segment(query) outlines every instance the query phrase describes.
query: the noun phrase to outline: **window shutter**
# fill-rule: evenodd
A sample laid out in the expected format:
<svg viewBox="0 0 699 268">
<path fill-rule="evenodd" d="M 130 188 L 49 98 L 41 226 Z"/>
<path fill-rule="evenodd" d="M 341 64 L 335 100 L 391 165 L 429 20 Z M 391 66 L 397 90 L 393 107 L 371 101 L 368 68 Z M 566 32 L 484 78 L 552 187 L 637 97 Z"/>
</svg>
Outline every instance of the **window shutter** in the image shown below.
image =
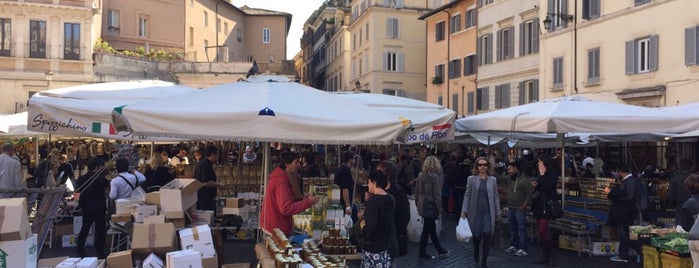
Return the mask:
<svg viewBox="0 0 699 268">
<path fill-rule="evenodd" d="M 497 30 L 496 53 L 496 59 L 498 62 L 503 60 L 503 53 L 504 55 L 503 46 L 503 30 L 499 30 L 498 32 Z M 497 104 L 496 107 L 497 109 Z"/>
<path fill-rule="evenodd" d="M 399 20 L 396 18 L 394 18 L 393 21 L 393 37 L 396 38 L 400 38 Z"/>
<path fill-rule="evenodd" d="M 586 20 L 589 20 L 590 18 L 590 4 L 591 0 L 583 0 L 582 3 L 582 18 Z"/>
<path fill-rule="evenodd" d="M 404 70 L 404 57 L 403 53 L 397 53 L 397 71 L 399 72 L 403 72 Z"/>
<path fill-rule="evenodd" d="M 501 104 L 503 108 L 511 107 L 510 106 L 511 101 L 510 92 L 510 84 L 503 84 L 501 90 L 504 92 L 500 93 L 503 95 L 503 100 Z"/>
<path fill-rule="evenodd" d="M 697 65 L 697 27 L 696 27 L 685 28 L 685 65 Z"/>
<path fill-rule="evenodd" d="M 658 56 L 659 46 L 659 39 L 658 35 L 652 35 L 650 36 L 649 53 L 649 70 L 652 71 L 657 71 L 658 67 L 659 60 Z"/>
<path fill-rule="evenodd" d="M 470 112 L 468 113 L 474 112 L 473 101 L 474 103 L 474 92 L 468 92 L 467 95 L 467 105 L 466 103 L 467 108 L 467 112 Z"/>
<path fill-rule="evenodd" d="M 525 30 L 524 32 L 525 23 L 520 23 L 519 26 L 519 30 L 520 34 L 519 39 L 519 55 L 520 57 L 524 55 L 525 53 L 524 49 L 525 39 Z"/>
<path fill-rule="evenodd" d="M 482 102 L 483 110 L 489 110 L 489 88 L 487 87 L 485 88 L 484 89 L 484 95 L 483 93 L 484 98 Z"/>
<path fill-rule="evenodd" d="M 554 9 L 554 0 L 548 0 L 547 3 L 547 13 L 550 14 L 554 14 L 556 13 Z M 549 32 L 554 30 L 555 28 L 555 23 L 552 21 L 552 22 L 547 30 L 549 31 Z M 553 20 L 555 19 L 552 15 L 551 20 Z M 546 16 L 548 16 L 547 14 Z"/>
<path fill-rule="evenodd" d="M 509 39 L 508 37 L 507 49 L 509 58 L 514 58 L 514 43 L 515 45 L 514 38 L 514 26 L 510 26 L 512 27 L 509 27 L 509 31 L 507 32 Z"/>
<path fill-rule="evenodd" d="M 519 99 L 518 104 L 521 105 L 525 104 L 526 96 L 525 82 L 519 82 L 518 89 L 519 95 Z"/>
<path fill-rule="evenodd" d="M 562 0 L 560 1 L 562 13 L 565 14 L 569 14 L 568 11 L 568 0 Z M 563 27 L 567 27 L 568 26 L 568 22 L 565 20 L 561 20 L 561 21 Z M 574 17 L 573 19 L 575 19 Z"/>
<path fill-rule="evenodd" d="M 594 76 L 594 72 L 593 68 L 594 62 L 594 51 L 596 50 L 588 50 L 588 66 L 587 70 L 588 76 L 587 74 L 588 83 Z"/>
<path fill-rule="evenodd" d="M 388 89 L 382 89 L 382 94 L 388 95 L 392 95 L 394 94 L 390 94 L 393 93 L 392 90 Z"/>
<path fill-rule="evenodd" d="M 491 62 L 492 64 L 492 52 L 493 38 L 493 34 L 491 33 L 487 35 L 486 46 L 486 63 L 490 64 Z"/>
<path fill-rule="evenodd" d="M 532 41 L 532 53 L 538 53 L 539 51 L 539 19 L 537 18 L 533 20 Z"/>
<path fill-rule="evenodd" d="M 482 65 L 481 59 L 485 56 L 483 55 L 482 54 L 482 45 L 481 45 L 483 36 L 477 38 L 477 43 L 476 56 L 477 64 L 478 66 Z"/>
<path fill-rule="evenodd" d="M 391 19 L 389 18 L 387 19 L 386 20 L 386 37 L 388 38 L 392 38 L 392 26 Z"/>
<path fill-rule="evenodd" d="M 592 19 L 599 18 L 601 14 L 600 0 L 589 0 L 590 2 L 590 12 L 589 16 L 591 20 Z"/>
<path fill-rule="evenodd" d="M 532 93 L 530 96 L 530 102 L 534 102 L 539 100 L 539 79 L 534 79 L 532 84 Z"/>
<path fill-rule="evenodd" d="M 402 97 L 406 96 L 405 95 L 405 91 L 402 89 L 397 89 L 396 91 L 396 95 Z"/>
<path fill-rule="evenodd" d="M 495 87 L 495 91 L 494 108 L 498 109 L 502 107 L 501 101 L 502 95 L 502 86 L 500 85 L 496 86 Z"/>
<path fill-rule="evenodd" d="M 396 8 L 403 8 L 404 2 L 403 0 L 396 0 Z"/>
<path fill-rule="evenodd" d="M 630 74 L 634 74 L 636 70 L 635 65 L 635 42 L 636 41 L 632 40 L 630 41 L 626 41 L 625 44 L 625 74 L 630 75 Z"/>
</svg>

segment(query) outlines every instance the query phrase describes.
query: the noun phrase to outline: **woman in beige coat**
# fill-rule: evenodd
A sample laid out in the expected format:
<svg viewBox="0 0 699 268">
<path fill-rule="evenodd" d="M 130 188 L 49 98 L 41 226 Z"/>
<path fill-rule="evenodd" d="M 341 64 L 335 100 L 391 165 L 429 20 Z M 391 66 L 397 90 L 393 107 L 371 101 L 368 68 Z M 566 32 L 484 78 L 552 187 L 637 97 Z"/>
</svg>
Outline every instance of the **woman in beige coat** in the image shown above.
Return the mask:
<svg viewBox="0 0 699 268">
<path fill-rule="evenodd" d="M 435 223 L 442 213 L 441 191 L 444 179 L 442 168 L 438 159 L 433 156 L 428 156 L 423 163 L 422 170 L 417 178 L 415 198 L 418 213 L 423 219 L 423 226 L 420 240 L 419 257 L 425 259 L 434 259 L 434 256 L 427 254 L 426 251 L 427 239 L 431 238 L 434 246 L 440 257 L 448 257 L 449 251 L 443 249 L 437 236 Z"/>
<path fill-rule="evenodd" d="M 499 219 L 500 204 L 497 192 L 497 182 L 495 177 L 490 175 L 489 172 L 491 165 L 487 158 L 481 157 L 475 161 L 475 167 L 472 173 L 476 175 L 469 176 L 467 180 L 467 186 L 462 207 L 461 218 L 467 218 L 473 234 L 474 256 L 474 260 L 477 264 L 479 260 L 479 249 L 481 241 L 483 250 L 482 261 L 482 267 L 487 267 L 487 259 L 492 237 L 495 230 L 495 224 Z"/>
</svg>

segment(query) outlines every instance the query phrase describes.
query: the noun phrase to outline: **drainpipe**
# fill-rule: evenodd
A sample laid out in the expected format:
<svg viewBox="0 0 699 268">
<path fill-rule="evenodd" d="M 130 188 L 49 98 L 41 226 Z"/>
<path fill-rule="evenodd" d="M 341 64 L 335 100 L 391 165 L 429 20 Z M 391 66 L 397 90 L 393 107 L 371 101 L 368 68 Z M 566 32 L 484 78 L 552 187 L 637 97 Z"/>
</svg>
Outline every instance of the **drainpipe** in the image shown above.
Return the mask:
<svg viewBox="0 0 699 268">
<path fill-rule="evenodd" d="M 451 39 L 450 26 L 451 12 L 447 11 L 446 11 L 452 9 L 448 7 L 445 11 L 448 14 L 448 17 L 446 22 L 445 33 L 447 36 L 447 71 L 448 69 L 446 76 L 448 77 L 443 78 L 447 85 L 447 100 L 446 104 L 447 104 L 446 108 L 453 109 L 450 105 L 450 100 L 451 96 L 450 92 L 449 73 L 451 70 L 449 65 L 450 61 L 450 37 Z"/>
<path fill-rule="evenodd" d="M 216 2 L 215 7 L 215 23 L 214 21 L 215 26 L 216 42 L 216 60 L 218 63 L 221 59 L 220 58 L 220 53 L 219 48 L 220 50 L 219 41 L 219 26 L 220 28 L 218 21 L 219 21 L 218 12 L 218 7 L 221 2 L 221 0 L 220 0 Z"/>
<path fill-rule="evenodd" d="M 574 66 L 573 68 L 574 72 L 573 77 L 574 81 L 572 82 L 574 83 L 573 87 L 576 94 L 578 93 L 578 78 L 577 71 L 578 67 L 577 62 L 577 51 L 578 53 L 577 46 L 578 46 L 577 39 L 577 26 L 578 12 L 577 14 L 578 8 L 578 1 L 574 1 L 574 8 L 573 25 L 574 37 L 573 46 L 574 44 L 573 53 L 574 51 L 573 58 L 573 62 Z"/>
</svg>

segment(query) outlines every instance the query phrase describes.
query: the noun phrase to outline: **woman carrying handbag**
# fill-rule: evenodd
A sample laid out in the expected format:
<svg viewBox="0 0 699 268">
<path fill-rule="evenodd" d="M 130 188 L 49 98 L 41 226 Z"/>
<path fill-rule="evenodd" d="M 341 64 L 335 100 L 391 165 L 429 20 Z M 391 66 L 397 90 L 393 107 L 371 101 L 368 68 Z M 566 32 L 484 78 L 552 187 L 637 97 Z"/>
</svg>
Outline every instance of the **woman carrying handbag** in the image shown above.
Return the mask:
<svg viewBox="0 0 699 268">
<path fill-rule="evenodd" d="M 499 198 L 497 194 L 497 183 L 496 178 L 489 173 L 491 165 L 487 158 L 483 157 L 479 157 L 476 161 L 475 167 L 472 173 L 477 175 L 469 176 L 467 180 L 467 186 L 462 207 L 461 218 L 467 218 L 473 235 L 474 255 L 473 257 L 476 264 L 479 260 L 479 250 L 482 241 L 483 252 L 481 267 L 487 268 L 487 259 L 491 243 L 492 235 L 495 230 L 495 225 L 499 218 L 500 205 Z"/>
<path fill-rule="evenodd" d="M 435 257 L 426 253 L 427 239 L 431 238 L 434 246 L 440 257 L 448 257 L 449 251 L 443 249 L 437 236 L 435 221 L 440 218 L 442 212 L 441 191 L 444 179 L 440 162 L 435 156 L 428 156 L 425 160 L 422 167 L 422 172 L 418 175 L 415 195 L 416 205 L 419 214 L 423 219 L 423 226 L 420 241 L 419 257 L 423 259 L 434 259 Z"/>
</svg>

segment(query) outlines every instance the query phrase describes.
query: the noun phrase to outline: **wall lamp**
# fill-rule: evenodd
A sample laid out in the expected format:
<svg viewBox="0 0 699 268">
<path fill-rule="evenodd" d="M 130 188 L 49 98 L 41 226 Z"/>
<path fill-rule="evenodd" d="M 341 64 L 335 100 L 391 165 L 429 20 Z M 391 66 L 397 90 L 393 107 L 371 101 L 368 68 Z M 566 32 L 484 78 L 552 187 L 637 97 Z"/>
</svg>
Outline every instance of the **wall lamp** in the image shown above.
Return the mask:
<svg viewBox="0 0 699 268">
<path fill-rule="evenodd" d="M 550 29 L 551 25 L 553 21 L 552 18 L 555 17 L 559 17 L 557 18 L 566 22 L 569 22 L 573 20 L 574 16 L 569 14 L 553 13 L 547 13 L 546 17 L 543 21 L 544 25 L 546 29 Z"/>
</svg>

